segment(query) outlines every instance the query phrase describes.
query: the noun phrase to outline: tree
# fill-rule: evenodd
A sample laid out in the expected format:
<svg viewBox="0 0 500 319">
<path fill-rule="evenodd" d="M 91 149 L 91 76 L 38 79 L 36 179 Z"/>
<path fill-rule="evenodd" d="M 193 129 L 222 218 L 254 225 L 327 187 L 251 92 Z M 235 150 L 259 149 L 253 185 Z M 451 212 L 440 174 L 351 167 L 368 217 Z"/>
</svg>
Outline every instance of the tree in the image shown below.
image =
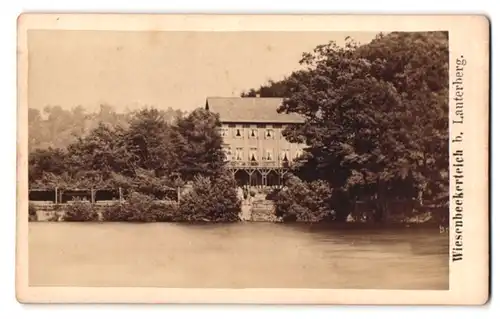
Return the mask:
<svg viewBox="0 0 500 319">
<path fill-rule="evenodd" d="M 193 187 L 186 195 L 182 196 L 179 205 L 179 214 L 181 219 L 185 221 L 192 222 L 204 221 L 209 222 L 234 222 L 239 220 L 239 214 L 241 211 L 241 202 L 238 196 L 237 191 L 236 182 L 231 174 L 224 173 L 214 178 L 210 178 L 205 176 L 196 175 L 193 180 Z"/>
<path fill-rule="evenodd" d="M 133 165 L 142 169 L 153 171 L 156 176 L 167 176 L 173 173 L 176 169 L 177 159 L 173 151 L 173 147 L 171 139 L 172 135 L 171 127 L 161 112 L 153 108 L 145 108 L 135 113 L 131 121 L 130 126 L 126 134 L 127 148 L 132 156 Z"/>
<path fill-rule="evenodd" d="M 222 144 L 223 140 L 218 131 L 220 124 L 219 116 L 202 108 L 198 108 L 183 118 L 179 117 L 176 123 L 173 127 L 173 150 L 177 157 L 178 171 L 184 180 L 191 180 L 197 175 L 212 177 L 219 176 L 224 169 L 225 163 L 225 155 L 222 148 Z"/>
<path fill-rule="evenodd" d="M 135 169 L 132 162 L 132 154 L 128 151 L 126 142 L 126 131 L 120 127 L 111 127 L 103 123 L 99 123 L 97 127 L 84 137 L 79 137 L 77 141 L 68 147 L 68 172 L 74 176 L 83 172 L 95 172 L 105 180 L 110 178 L 112 172 L 123 174 L 130 176 L 134 174 Z"/>
<path fill-rule="evenodd" d="M 414 187 L 406 187 L 407 193 L 402 195 L 400 191 L 401 184 L 413 185 L 422 190 L 430 181 L 447 168 L 447 156 L 445 146 L 448 140 L 447 123 L 447 79 L 445 75 L 447 68 L 447 39 L 443 33 L 397 33 L 379 36 L 369 44 L 362 46 L 349 39 L 343 48 L 333 42 L 319 46 L 311 53 L 304 54 L 301 63 L 306 69 L 294 73 L 286 80 L 290 94 L 278 111 L 299 113 L 307 119 L 304 125 L 291 127 L 285 131 L 285 135 L 291 142 L 305 142 L 308 159 L 302 168 L 310 179 L 325 178 L 333 189 L 332 204 L 338 221 L 344 221 L 351 209 L 349 204 L 355 199 L 367 199 L 375 202 L 376 220 L 383 220 L 387 201 L 396 196 L 414 197 Z"/>
<path fill-rule="evenodd" d="M 78 106 L 71 109 L 64 109 L 59 106 L 46 106 L 42 111 L 30 107 L 28 120 L 29 124 L 29 150 L 50 148 L 64 148 L 77 141 L 79 137 L 87 135 L 101 123 L 114 127 L 119 126 L 126 127 L 130 113 L 116 113 L 110 105 L 101 105 L 99 110 L 93 113 L 87 113 L 82 106 Z"/>
<path fill-rule="evenodd" d="M 283 80 L 277 81 L 269 80 L 267 84 L 261 86 L 257 89 L 251 89 L 242 93 L 240 97 L 255 97 L 258 95 L 261 97 L 282 97 L 286 96 L 288 91 L 287 82 L 287 78 L 281 79 Z"/>
<path fill-rule="evenodd" d="M 117 113 L 111 105 L 103 104 L 95 112 L 88 112 L 81 106 L 77 106 L 71 109 L 65 109 L 59 106 L 46 106 L 43 111 L 29 107 L 28 121 L 29 125 L 29 150 L 52 148 L 65 148 L 77 141 L 79 137 L 84 137 L 98 127 L 100 123 L 110 127 L 118 127 L 127 128 L 131 120 L 138 112 L 129 112 Z M 171 124 L 178 116 L 182 116 L 184 112 L 170 108 L 163 110 L 157 110 L 160 117 L 164 119 L 166 123 Z"/>
<path fill-rule="evenodd" d="M 182 117 L 183 113 L 172 109 L 162 111 L 152 108 L 144 108 L 128 116 L 128 122 L 121 126 L 121 118 L 107 106 L 102 106 L 100 112 L 91 115 L 91 124 L 93 128 L 77 137 L 64 149 L 52 149 L 32 151 L 30 157 L 30 181 L 48 186 L 113 187 L 125 187 L 129 190 L 162 197 L 180 182 L 180 173 L 190 177 L 190 171 L 215 176 L 222 169 L 223 161 L 221 146 L 222 141 L 216 129 L 218 121 L 212 114 L 195 111 L 186 118 Z M 31 110 L 32 125 L 38 125 L 44 121 L 55 121 L 53 114 L 61 114 L 69 121 L 71 114 L 83 114 L 79 108 L 75 108 L 72 113 L 59 108 L 47 108 L 51 115 L 47 120 L 43 120 L 37 110 Z M 197 167 L 190 167 L 190 161 L 194 161 Z M 173 125 L 175 115 L 175 131 Z M 99 123 L 93 122 L 102 119 Z M 190 131 L 193 127 L 197 130 Z"/>
<path fill-rule="evenodd" d="M 28 149 L 29 153 L 39 148 L 40 142 L 40 138 L 42 122 L 41 112 L 37 109 L 29 108 L 28 111 Z"/>
<path fill-rule="evenodd" d="M 285 222 L 293 222 L 297 221 L 304 222 L 316 222 L 329 221 L 335 218 L 329 202 L 331 196 L 331 189 L 326 181 L 321 180 L 317 180 L 310 182 L 306 182 L 292 175 L 285 182 L 285 188 L 278 192 L 275 204 L 276 212 L 276 216 L 281 218 Z"/>
<path fill-rule="evenodd" d="M 49 148 L 45 150 L 41 149 L 30 152 L 28 162 L 29 167 L 29 171 L 28 176 L 30 184 L 43 177 L 44 173 L 50 173 L 54 174 L 59 175 L 63 174 L 67 168 L 67 156 L 65 150 Z"/>
<path fill-rule="evenodd" d="M 370 45 L 362 48 L 360 53 L 371 59 L 379 59 L 390 51 L 394 58 L 387 62 L 380 76 L 394 84 L 401 96 L 410 111 L 408 125 L 412 142 L 412 150 L 411 159 L 408 163 L 418 191 L 418 198 L 421 203 L 425 199 L 430 200 L 447 201 L 448 185 L 448 95 L 448 32 L 432 32 L 412 33 L 396 32 L 385 36 L 379 36 Z"/>
</svg>

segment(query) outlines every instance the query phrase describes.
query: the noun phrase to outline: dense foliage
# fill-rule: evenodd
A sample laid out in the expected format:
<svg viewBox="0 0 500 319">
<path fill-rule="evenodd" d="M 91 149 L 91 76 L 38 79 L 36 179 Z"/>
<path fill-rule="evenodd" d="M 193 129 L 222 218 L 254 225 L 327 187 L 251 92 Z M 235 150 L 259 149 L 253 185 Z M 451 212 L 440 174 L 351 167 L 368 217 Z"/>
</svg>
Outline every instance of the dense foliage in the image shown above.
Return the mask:
<svg viewBox="0 0 500 319">
<path fill-rule="evenodd" d="M 203 109 L 197 109 L 185 117 L 179 116 L 173 121 L 166 120 L 164 113 L 156 109 L 144 108 L 127 116 L 128 121 L 123 125 L 100 122 L 89 132 L 77 138 L 65 148 L 36 149 L 29 153 L 29 175 L 30 187 L 37 188 L 57 187 L 68 188 L 125 188 L 131 192 L 137 192 L 152 195 L 163 200 L 167 191 L 193 178 L 195 174 L 212 177 L 219 175 L 225 163 L 222 148 L 222 140 L 217 131 L 219 121 L 216 115 Z"/>
<path fill-rule="evenodd" d="M 214 177 L 222 174 L 225 163 L 225 155 L 221 146 L 223 142 L 222 138 L 217 129 L 221 125 L 218 115 L 209 113 L 203 109 L 197 109 L 184 118 L 180 118 L 173 128 L 173 149 L 176 156 L 178 168 L 178 172 L 184 179 L 191 180 L 194 176 L 199 175 Z"/>
<path fill-rule="evenodd" d="M 135 114 L 132 112 L 118 113 L 110 105 L 101 105 L 98 111 L 90 113 L 86 112 L 82 105 L 69 110 L 58 106 L 47 106 L 42 110 L 30 108 L 28 115 L 28 126 L 29 151 L 52 148 L 59 149 L 63 149 L 76 141 L 79 136 L 86 135 L 94 129 L 101 123 L 111 127 L 122 126 L 128 126 L 130 118 Z M 169 108 L 160 112 L 167 122 L 172 123 L 177 117 L 182 115 L 181 111 Z"/>
<path fill-rule="evenodd" d="M 332 191 L 327 182 L 320 180 L 309 182 L 303 181 L 295 176 L 288 178 L 285 184 L 285 188 L 278 193 L 275 200 L 275 210 L 276 216 L 281 218 L 285 222 L 293 222 L 297 221 L 304 222 L 317 222 L 334 220 L 334 213 L 331 209 L 330 200 Z"/>
<path fill-rule="evenodd" d="M 286 96 L 287 92 L 287 78 L 285 78 L 280 81 L 269 80 L 267 84 L 261 86 L 257 89 L 251 89 L 242 93 L 241 92 L 241 97 L 258 97 L 256 96 L 265 97 L 282 97 Z"/>
<path fill-rule="evenodd" d="M 195 221 L 216 222 L 231 222 L 238 221 L 241 210 L 241 203 L 237 193 L 236 183 L 231 174 L 223 174 L 213 179 L 197 175 L 194 180 L 191 191 L 181 198 L 179 205 L 179 213 L 186 221 L 197 222 Z"/>
<path fill-rule="evenodd" d="M 124 203 L 116 204 L 105 208 L 102 212 L 102 219 L 105 221 L 116 221 L 139 222 L 166 222 L 175 221 L 178 219 L 177 212 L 177 208 L 174 203 L 166 202 L 168 203 L 156 201 L 154 197 L 139 193 L 134 192 L 129 195 Z"/>
<path fill-rule="evenodd" d="M 305 53 L 301 62 L 303 68 L 278 83 L 274 82 L 242 95 L 251 97 L 260 92 L 262 96 L 281 96 L 285 98 L 278 112 L 291 112 L 303 115 L 306 120 L 304 125 L 291 127 L 285 131 L 286 138 L 293 142 L 303 142 L 307 145 L 303 160 L 296 173 L 305 180 L 325 179 L 332 189 L 331 202 L 337 221 L 345 221 L 352 208 L 352 203 L 357 200 L 372 201 L 375 205 L 375 220 L 385 220 L 387 203 L 394 199 L 416 199 L 420 202 L 432 201 L 440 205 L 447 205 L 448 181 L 448 38 L 446 32 L 431 32 L 413 33 L 395 32 L 379 36 L 368 44 L 360 45 L 349 38 L 343 48 L 334 42 L 319 46 L 311 53 Z"/>
<path fill-rule="evenodd" d="M 95 221 L 99 220 L 99 216 L 94 206 L 87 202 L 76 201 L 76 202 L 69 204 L 66 209 L 63 215 L 63 220 L 66 221 L 76 222 Z"/>
<path fill-rule="evenodd" d="M 80 136 L 64 148 L 49 148 L 32 150 L 29 159 L 29 179 L 31 188 L 88 189 L 116 189 L 120 187 L 126 192 L 126 200 L 122 203 L 107 207 L 102 210 L 102 219 L 106 221 L 148 222 L 165 221 L 186 221 L 190 222 L 206 220 L 218 222 L 229 222 L 238 220 L 240 205 L 236 192 L 235 183 L 225 170 L 225 157 L 222 148 L 222 139 L 217 128 L 220 124 L 218 116 L 201 108 L 196 110 L 185 116 L 178 116 L 170 122 L 162 111 L 150 108 L 145 108 L 126 116 L 126 121 L 115 125 L 108 122 L 100 122 L 86 134 Z M 88 221 L 97 219 L 96 207 L 84 202 L 78 202 L 70 205 L 63 219 L 70 221 Z M 190 181 L 194 181 L 192 191 L 183 197 L 179 207 L 171 202 L 177 200 L 177 188 Z M 157 202 L 159 198 L 167 202 Z"/>
</svg>

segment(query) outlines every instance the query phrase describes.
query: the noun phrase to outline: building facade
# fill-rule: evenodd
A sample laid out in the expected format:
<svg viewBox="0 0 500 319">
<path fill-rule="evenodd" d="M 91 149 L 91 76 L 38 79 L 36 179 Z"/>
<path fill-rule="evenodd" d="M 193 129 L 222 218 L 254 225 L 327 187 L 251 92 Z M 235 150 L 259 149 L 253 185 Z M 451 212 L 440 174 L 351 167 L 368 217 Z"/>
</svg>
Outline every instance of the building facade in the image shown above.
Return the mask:
<svg viewBox="0 0 500 319">
<path fill-rule="evenodd" d="M 226 157 L 230 167 L 240 185 L 265 186 L 279 186 L 283 176 L 290 164 L 301 155 L 304 145 L 288 142 L 283 135 L 283 130 L 289 125 L 297 125 L 304 122 L 303 118 L 296 114 L 281 114 L 276 111 L 282 102 L 282 98 L 231 98 L 215 97 L 206 99 L 206 109 L 219 115 L 221 123 L 220 133 L 223 138 Z"/>
</svg>

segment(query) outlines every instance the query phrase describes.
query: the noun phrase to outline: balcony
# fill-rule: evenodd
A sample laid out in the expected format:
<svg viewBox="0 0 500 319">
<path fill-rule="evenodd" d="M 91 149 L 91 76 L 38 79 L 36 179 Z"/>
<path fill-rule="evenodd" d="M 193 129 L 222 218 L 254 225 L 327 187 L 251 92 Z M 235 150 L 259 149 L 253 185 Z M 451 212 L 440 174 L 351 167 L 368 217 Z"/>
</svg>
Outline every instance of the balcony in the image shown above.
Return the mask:
<svg viewBox="0 0 500 319">
<path fill-rule="evenodd" d="M 287 168 L 291 165 L 289 161 L 270 161 L 266 160 L 258 161 L 239 161 L 235 160 L 237 161 L 231 161 L 229 162 L 230 166 L 235 167 L 245 167 L 250 168 L 254 167 L 269 168 Z"/>
</svg>

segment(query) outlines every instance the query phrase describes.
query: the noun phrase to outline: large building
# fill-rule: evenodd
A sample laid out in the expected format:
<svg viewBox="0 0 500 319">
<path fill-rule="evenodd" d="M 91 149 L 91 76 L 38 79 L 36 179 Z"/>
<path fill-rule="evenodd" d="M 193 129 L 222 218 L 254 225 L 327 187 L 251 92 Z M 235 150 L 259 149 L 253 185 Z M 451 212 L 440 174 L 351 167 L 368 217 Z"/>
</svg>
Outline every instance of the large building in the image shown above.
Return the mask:
<svg viewBox="0 0 500 319">
<path fill-rule="evenodd" d="M 260 185 L 275 186 L 281 184 L 281 179 L 292 161 L 302 154 L 303 145 L 289 142 L 285 139 L 282 133 L 286 126 L 304 123 L 304 118 L 296 114 L 277 113 L 277 109 L 282 102 L 282 98 L 259 98 L 211 97 L 206 99 L 206 109 L 214 113 L 218 113 L 222 124 L 220 132 L 224 140 L 224 149 L 231 169 L 240 185 Z"/>
</svg>

